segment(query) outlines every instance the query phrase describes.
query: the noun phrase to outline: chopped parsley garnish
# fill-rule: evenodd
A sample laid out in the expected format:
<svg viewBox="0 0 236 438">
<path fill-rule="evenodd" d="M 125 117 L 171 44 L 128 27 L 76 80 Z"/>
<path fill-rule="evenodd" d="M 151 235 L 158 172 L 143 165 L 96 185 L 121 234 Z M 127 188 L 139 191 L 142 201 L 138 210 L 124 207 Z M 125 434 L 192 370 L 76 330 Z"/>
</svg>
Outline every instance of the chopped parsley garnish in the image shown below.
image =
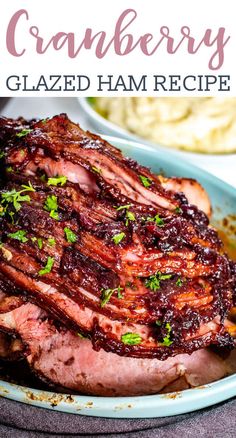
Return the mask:
<svg viewBox="0 0 236 438">
<path fill-rule="evenodd" d="M 9 211 L 9 215 L 11 218 L 12 224 L 14 224 L 14 217 L 15 213 L 11 211 L 10 213 Z M 5 215 L 5 212 L 4 213 Z"/>
<path fill-rule="evenodd" d="M 7 174 L 8 173 L 12 173 L 13 171 L 13 170 L 12 166 L 8 166 L 6 169 Z"/>
<path fill-rule="evenodd" d="M 156 320 L 155 322 L 157 326 L 161 327 L 162 323 L 160 320 Z"/>
<path fill-rule="evenodd" d="M 150 289 L 155 292 L 159 289 L 160 289 L 160 279 L 155 275 L 151 275 L 145 283 L 146 287 Z"/>
<path fill-rule="evenodd" d="M 44 174 L 40 176 L 40 180 L 43 182 L 46 182 L 46 175 Z"/>
<path fill-rule="evenodd" d="M 67 242 L 71 243 L 75 243 L 77 240 L 77 236 L 70 228 L 66 227 L 65 226 L 64 231 L 66 236 Z"/>
<path fill-rule="evenodd" d="M 181 287 L 183 283 L 184 282 L 180 279 L 182 278 L 178 278 L 176 282 L 176 285 L 179 287 Z"/>
<path fill-rule="evenodd" d="M 63 186 L 65 185 L 67 181 L 67 177 L 65 176 L 60 176 L 56 177 L 53 177 L 48 179 L 47 185 L 50 186 L 55 186 L 59 185 Z"/>
<path fill-rule="evenodd" d="M 149 217 L 148 216 L 147 221 L 151 222 L 149 221 L 155 222 L 156 225 L 160 227 L 162 227 L 165 223 L 163 219 L 159 217 L 158 213 L 157 215 L 156 215 L 153 217 Z"/>
<path fill-rule="evenodd" d="M 167 280 L 171 278 L 172 276 L 172 274 L 162 274 L 161 272 L 157 272 L 156 274 L 150 276 L 145 282 L 146 287 L 150 289 L 155 292 L 161 287 L 161 281 Z"/>
<path fill-rule="evenodd" d="M 0 160 L 5 156 L 5 152 L 4 151 L 0 151 Z"/>
<path fill-rule="evenodd" d="M 23 130 L 16 134 L 16 137 L 20 138 L 24 137 L 30 133 L 31 131 L 32 133 L 32 129 L 23 129 Z"/>
<path fill-rule="evenodd" d="M 14 189 L 8 192 L 5 192 L 1 194 L 1 204 L 6 204 L 6 208 L 8 204 L 12 204 L 15 210 L 18 211 L 20 210 L 22 201 L 23 202 L 30 202 L 30 196 L 28 195 L 22 195 L 23 193 L 28 192 L 35 192 L 35 190 L 31 184 L 29 181 L 29 186 L 23 185 L 21 186 L 23 190 L 18 191 L 18 192 Z"/>
<path fill-rule="evenodd" d="M 50 213 L 50 217 L 51 217 L 56 220 L 59 220 L 59 215 L 57 211 L 52 210 Z"/>
<path fill-rule="evenodd" d="M 120 211 L 125 209 L 129 209 L 131 206 L 131 204 L 126 204 L 128 205 L 122 205 L 118 207 L 115 207 L 117 211 Z"/>
<path fill-rule="evenodd" d="M 39 271 L 39 275 L 42 276 L 51 272 L 52 269 L 54 264 L 54 258 L 53 258 L 49 256 L 47 260 L 47 262 L 44 268 Z"/>
<path fill-rule="evenodd" d="M 97 173 L 99 174 L 103 173 L 101 172 L 103 171 L 95 166 L 92 166 L 92 170 Z"/>
<path fill-rule="evenodd" d="M 120 243 L 124 238 L 125 237 L 125 233 L 124 232 L 120 232 L 122 233 L 119 233 L 113 236 L 112 239 L 116 245 Z"/>
<path fill-rule="evenodd" d="M 125 216 L 126 220 L 125 225 L 128 226 L 130 220 L 131 221 L 135 221 L 136 219 L 135 214 L 129 211 L 129 208 L 132 206 L 129 204 L 121 206 L 118 207 L 115 207 L 117 211 L 126 210 L 126 214 Z"/>
<path fill-rule="evenodd" d="M 26 231 L 22 230 L 20 230 L 14 233 L 9 233 L 8 236 L 9 237 L 13 239 L 17 240 L 23 243 L 25 243 L 29 240 L 28 239 L 26 236 Z"/>
<path fill-rule="evenodd" d="M 77 336 L 81 338 L 82 339 L 87 339 L 87 336 L 86 336 L 81 333 L 77 332 Z"/>
<path fill-rule="evenodd" d="M 30 181 L 27 183 L 30 185 L 26 186 L 28 185 L 23 185 L 21 186 L 24 190 L 25 191 L 35 192 L 36 191 L 32 185 Z"/>
<path fill-rule="evenodd" d="M 146 188 L 151 186 L 152 182 L 152 180 L 147 177 L 143 176 L 144 175 L 139 175 L 140 180 L 144 187 L 146 187 Z"/>
<path fill-rule="evenodd" d="M 53 219 L 57 220 L 59 219 L 58 210 L 57 212 L 58 208 L 57 197 L 54 195 L 49 195 L 46 199 L 45 203 L 44 204 L 44 209 L 49 212 L 50 212 L 50 217 L 55 218 Z"/>
<path fill-rule="evenodd" d="M 38 238 L 37 240 L 38 248 L 41 250 L 43 247 L 43 242 L 42 238 Z"/>
<path fill-rule="evenodd" d="M 46 199 L 44 206 L 45 210 L 50 211 L 54 210 L 55 212 L 58 208 L 57 197 L 54 195 L 49 195 Z"/>
<path fill-rule="evenodd" d="M 49 246 L 55 246 L 56 244 L 56 240 L 53 238 L 48 238 L 48 242 Z"/>
<path fill-rule="evenodd" d="M 163 347 L 164 346 L 168 347 L 174 342 L 170 340 L 171 332 L 172 331 L 170 323 L 166 323 L 165 328 L 167 331 L 167 335 L 162 339 L 164 340 L 160 343 Z"/>
<path fill-rule="evenodd" d="M 48 118 L 45 118 L 41 120 L 42 125 L 43 124 L 47 124 L 46 123 L 48 120 Z"/>
<path fill-rule="evenodd" d="M 142 340 L 142 338 L 139 334 L 133 333 L 127 333 L 121 336 L 121 338 L 122 342 L 126 345 L 137 345 L 141 344 Z"/>
<path fill-rule="evenodd" d="M 123 299 L 124 297 L 124 295 L 120 292 L 124 289 L 120 287 L 118 287 L 117 294 L 117 298 L 119 299 Z"/>
<path fill-rule="evenodd" d="M 121 291 L 124 289 L 119 286 L 117 287 L 119 288 L 109 289 L 102 289 L 101 302 L 100 306 L 103 307 L 108 303 L 110 299 L 113 294 L 113 293 L 117 292 L 117 295 L 119 299 L 123 298 L 122 294 L 121 296 Z"/>
<path fill-rule="evenodd" d="M 175 213 L 180 214 L 182 213 L 182 209 L 180 207 L 176 207 L 175 212 Z"/>
<path fill-rule="evenodd" d="M 136 219 L 135 215 L 133 215 L 135 214 L 129 211 L 127 211 L 126 214 L 126 220 L 125 225 L 128 226 L 130 220 L 131 221 L 135 221 Z"/>
</svg>

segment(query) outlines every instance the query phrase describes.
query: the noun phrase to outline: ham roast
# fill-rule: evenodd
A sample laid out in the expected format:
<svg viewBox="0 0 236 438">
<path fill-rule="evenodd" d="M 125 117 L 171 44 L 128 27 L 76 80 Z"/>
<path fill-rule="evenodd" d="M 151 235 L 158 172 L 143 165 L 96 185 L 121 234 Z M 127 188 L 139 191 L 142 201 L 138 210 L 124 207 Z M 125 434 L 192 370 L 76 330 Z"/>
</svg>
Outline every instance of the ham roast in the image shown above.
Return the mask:
<svg viewBox="0 0 236 438">
<path fill-rule="evenodd" d="M 182 389 L 204 384 L 218 379 L 234 371 L 234 353 L 235 341 L 226 318 L 235 302 L 236 266 L 224 252 L 217 231 L 208 224 L 211 211 L 209 198 L 200 184 L 191 179 L 167 178 L 153 174 L 149 169 L 122 155 L 120 151 L 99 137 L 83 130 L 62 114 L 52 118 L 39 121 L 0 118 L 0 328 L 2 332 L 0 340 L 0 355 L 14 360 L 25 357 L 36 374 L 47 381 L 81 393 L 112 396 L 150 394 Z"/>
</svg>

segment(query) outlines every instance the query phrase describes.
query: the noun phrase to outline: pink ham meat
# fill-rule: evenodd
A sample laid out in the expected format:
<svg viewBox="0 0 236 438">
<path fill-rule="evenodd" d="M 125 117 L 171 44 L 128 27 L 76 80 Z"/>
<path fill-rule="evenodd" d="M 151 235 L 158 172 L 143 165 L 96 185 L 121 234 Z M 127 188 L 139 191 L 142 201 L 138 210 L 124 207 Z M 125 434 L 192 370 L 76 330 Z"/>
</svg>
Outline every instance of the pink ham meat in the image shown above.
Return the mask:
<svg viewBox="0 0 236 438">
<path fill-rule="evenodd" d="M 227 375 L 236 369 L 232 358 L 225 361 L 209 350 L 201 349 L 191 355 L 182 354 L 164 361 L 122 357 L 112 353 L 107 353 L 103 350 L 97 352 L 93 349 L 91 341 L 87 339 L 83 339 L 67 330 L 57 329 L 53 323 L 44 317 L 46 313 L 33 304 L 26 304 L 8 313 L 0 315 L 0 327 L 9 332 L 17 332 L 29 350 L 27 360 L 37 374 L 57 384 L 78 392 L 103 396 L 123 396 L 153 394 L 160 392 L 166 392 L 174 390 L 180 390 L 205 384 L 219 379 Z"/>
</svg>

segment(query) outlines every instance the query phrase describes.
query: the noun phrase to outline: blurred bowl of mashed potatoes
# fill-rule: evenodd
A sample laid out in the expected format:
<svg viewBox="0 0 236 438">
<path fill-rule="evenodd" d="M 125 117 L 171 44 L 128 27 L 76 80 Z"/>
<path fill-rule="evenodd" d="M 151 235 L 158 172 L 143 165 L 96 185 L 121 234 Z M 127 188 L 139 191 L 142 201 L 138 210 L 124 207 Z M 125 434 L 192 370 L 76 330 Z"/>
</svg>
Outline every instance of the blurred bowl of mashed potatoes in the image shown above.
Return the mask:
<svg viewBox="0 0 236 438">
<path fill-rule="evenodd" d="M 178 157 L 184 158 L 214 173 L 223 178 L 222 172 L 236 167 L 236 98 L 226 97 L 94 97 L 78 99 L 92 124 L 100 133 L 114 135 L 154 145 L 158 148 L 172 149 Z"/>
<path fill-rule="evenodd" d="M 116 98 L 102 97 L 94 99 L 94 106 L 95 110 L 108 120 L 126 130 L 150 141 L 156 143 L 172 148 L 182 149 L 188 151 L 204 153 L 231 153 L 236 151 L 236 98 L 218 98 L 214 97 L 200 98 L 188 98 L 182 97 L 178 98 L 166 97 L 162 98 L 148 97 L 120 97 Z"/>
</svg>

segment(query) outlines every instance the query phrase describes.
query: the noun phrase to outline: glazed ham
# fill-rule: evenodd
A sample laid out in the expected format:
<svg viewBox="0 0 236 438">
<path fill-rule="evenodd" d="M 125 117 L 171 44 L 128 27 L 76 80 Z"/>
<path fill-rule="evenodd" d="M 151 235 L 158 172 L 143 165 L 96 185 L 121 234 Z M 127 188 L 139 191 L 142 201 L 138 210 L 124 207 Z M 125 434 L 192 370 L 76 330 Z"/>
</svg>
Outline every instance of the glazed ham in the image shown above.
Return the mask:
<svg viewBox="0 0 236 438">
<path fill-rule="evenodd" d="M 218 356 L 202 348 L 211 346 L 226 353 L 234 348 L 235 342 L 224 321 L 235 299 L 235 266 L 222 251 L 222 244 L 215 230 L 209 225 L 210 205 L 209 198 L 200 184 L 192 180 L 160 177 L 134 161 L 123 156 L 120 151 L 95 135 L 84 131 L 63 114 L 43 121 L 0 119 L 1 182 L 0 201 L 0 323 L 2 330 L 18 336 L 27 347 L 24 353 L 32 367 L 50 381 L 72 389 L 93 394 L 118 395 L 125 394 L 126 381 L 130 381 L 129 368 L 133 369 L 133 381 L 128 392 L 132 394 L 153 393 L 163 390 L 178 381 L 177 386 L 189 387 L 194 365 L 209 358 L 216 365 L 214 374 L 205 376 L 208 382 L 228 373 Z M 110 362 L 108 375 L 96 374 L 95 367 L 102 368 Z M 31 333 L 40 333 L 41 328 L 43 343 L 38 354 L 38 338 Z M 112 369 L 120 370 L 116 376 L 118 381 L 112 379 Z M 93 367 L 85 357 L 94 357 Z M 197 383 L 207 382 L 200 376 Z"/>
<path fill-rule="evenodd" d="M 160 392 L 177 391 L 205 384 L 221 378 L 236 371 L 235 354 L 231 354 L 225 361 L 214 353 L 205 349 L 198 350 L 191 354 L 180 354 L 174 357 L 161 361 L 154 359 L 138 359 L 119 356 L 113 353 L 108 353 L 103 350 L 95 351 L 89 339 L 84 339 L 61 327 L 56 327 L 53 323 L 38 306 L 27 303 L 8 313 L 0 315 L 0 325 L 9 333 L 18 333 L 23 341 L 23 345 L 27 346 L 27 360 L 38 376 L 50 382 L 82 393 L 105 396 L 120 396 L 152 394 Z M 9 355 L 9 351 L 19 351 L 20 345 L 19 340 L 15 339 L 11 345 L 4 339 L 5 353 Z"/>
</svg>

